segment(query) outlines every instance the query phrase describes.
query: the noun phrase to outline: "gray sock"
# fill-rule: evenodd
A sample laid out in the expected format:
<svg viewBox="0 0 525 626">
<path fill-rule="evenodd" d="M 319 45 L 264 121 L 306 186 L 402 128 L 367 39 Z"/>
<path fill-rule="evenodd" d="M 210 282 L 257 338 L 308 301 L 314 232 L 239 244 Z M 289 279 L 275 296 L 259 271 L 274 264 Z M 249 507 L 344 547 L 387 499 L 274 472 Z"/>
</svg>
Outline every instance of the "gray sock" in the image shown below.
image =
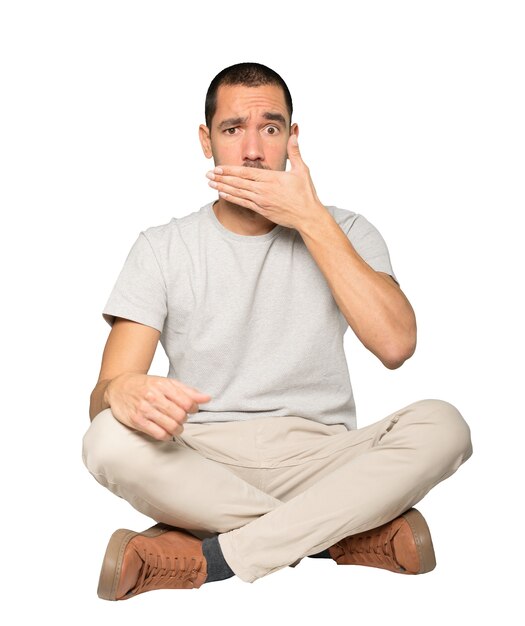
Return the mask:
<svg viewBox="0 0 525 626">
<path fill-rule="evenodd" d="M 229 566 L 224 557 L 218 539 L 218 535 L 210 538 L 205 538 L 202 543 L 202 550 L 207 563 L 207 575 L 205 583 L 226 579 L 236 575 Z"/>
</svg>

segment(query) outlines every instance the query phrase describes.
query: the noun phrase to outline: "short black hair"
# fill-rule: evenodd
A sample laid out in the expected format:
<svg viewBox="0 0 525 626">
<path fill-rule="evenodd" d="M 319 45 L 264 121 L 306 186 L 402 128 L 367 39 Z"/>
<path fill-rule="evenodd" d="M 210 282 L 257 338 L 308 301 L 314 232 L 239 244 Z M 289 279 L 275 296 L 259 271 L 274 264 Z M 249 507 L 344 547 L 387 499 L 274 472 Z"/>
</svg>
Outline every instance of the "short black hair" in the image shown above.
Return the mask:
<svg viewBox="0 0 525 626">
<path fill-rule="evenodd" d="M 285 82 L 279 74 L 267 66 L 253 62 L 243 62 L 227 67 L 217 74 L 210 84 L 206 95 L 205 106 L 205 116 L 206 126 L 211 130 L 211 123 L 216 111 L 217 105 L 217 96 L 218 88 L 222 85 L 242 85 L 251 87 L 255 87 L 263 85 L 277 85 L 282 88 L 286 105 L 291 123 L 293 108 L 292 98 L 289 90 Z"/>
</svg>

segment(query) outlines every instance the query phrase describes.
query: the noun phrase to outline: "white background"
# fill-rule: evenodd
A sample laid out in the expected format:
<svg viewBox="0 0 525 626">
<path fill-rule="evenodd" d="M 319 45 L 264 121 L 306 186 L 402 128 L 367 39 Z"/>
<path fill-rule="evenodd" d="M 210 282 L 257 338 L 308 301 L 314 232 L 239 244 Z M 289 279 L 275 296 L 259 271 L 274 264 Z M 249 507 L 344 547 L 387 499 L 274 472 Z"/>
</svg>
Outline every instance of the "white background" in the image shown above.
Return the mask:
<svg viewBox="0 0 525 626">
<path fill-rule="evenodd" d="M 456 624 L 469 620 L 517 624 L 521 604 L 523 549 L 521 505 L 523 500 L 523 237 L 525 128 L 523 3 L 503 1 L 295 2 L 198 2 L 70 1 L 26 2 L 19 0 L 0 4 L 0 103 L 2 323 L 2 611 L 10 624 L 39 619 L 79 624 L 265 624 L 269 623 Z M 88 407 L 109 329 L 100 314 L 138 231 L 190 213 L 216 197 L 204 175 L 214 165 L 203 156 L 196 129 L 204 120 L 204 98 L 211 79 L 225 66 L 253 60 L 274 68 L 291 88 L 301 150 L 322 201 L 361 213 L 378 228 L 388 245 L 394 270 L 418 317 L 418 345 L 415 355 L 398 370 L 388 370 L 347 331 L 346 348 L 361 427 L 409 403 L 429 396 L 455 403 L 471 427 L 474 456 L 451 477 L 434 488 L 418 506 L 430 525 L 437 557 L 437 569 L 423 576 L 405 576 L 370 568 L 337 566 L 333 561 L 310 559 L 248 584 L 235 577 L 190 591 L 156 591 L 122 602 L 104 602 L 95 595 L 100 565 L 109 535 L 119 526 L 141 530 L 153 522 L 97 484 L 81 461 L 81 439 L 89 424 Z M 160 347 L 150 373 L 167 375 L 167 360 Z"/>
</svg>

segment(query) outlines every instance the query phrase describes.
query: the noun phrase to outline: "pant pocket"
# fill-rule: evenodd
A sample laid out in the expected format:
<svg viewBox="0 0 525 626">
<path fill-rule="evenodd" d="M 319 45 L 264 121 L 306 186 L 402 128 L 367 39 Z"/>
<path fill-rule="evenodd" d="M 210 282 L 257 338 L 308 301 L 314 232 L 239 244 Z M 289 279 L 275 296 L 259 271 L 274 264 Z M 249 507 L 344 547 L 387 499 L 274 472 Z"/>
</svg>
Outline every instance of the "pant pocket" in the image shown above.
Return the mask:
<svg viewBox="0 0 525 626">
<path fill-rule="evenodd" d="M 391 431 L 394 426 L 399 420 L 399 415 L 394 415 L 381 422 L 380 423 L 377 432 L 372 442 L 372 447 L 378 445 L 379 443 L 387 433 Z"/>
</svg>

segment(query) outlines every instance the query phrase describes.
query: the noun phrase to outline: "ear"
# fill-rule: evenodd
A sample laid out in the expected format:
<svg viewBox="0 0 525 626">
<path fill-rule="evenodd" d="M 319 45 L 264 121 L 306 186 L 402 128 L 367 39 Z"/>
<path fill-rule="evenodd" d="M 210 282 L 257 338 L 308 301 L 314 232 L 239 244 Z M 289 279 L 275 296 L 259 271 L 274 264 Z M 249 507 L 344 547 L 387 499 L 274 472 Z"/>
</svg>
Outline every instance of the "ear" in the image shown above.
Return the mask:
<svg viewBox="0 0 525 626">
<path fill-rule="evenodd" d="M 201 124 L 199 127 L 199 137 L 202 149 L 207 159 L 213 157 L 211 148 L 210 131 L 206 125 Z"/>
</svg>

